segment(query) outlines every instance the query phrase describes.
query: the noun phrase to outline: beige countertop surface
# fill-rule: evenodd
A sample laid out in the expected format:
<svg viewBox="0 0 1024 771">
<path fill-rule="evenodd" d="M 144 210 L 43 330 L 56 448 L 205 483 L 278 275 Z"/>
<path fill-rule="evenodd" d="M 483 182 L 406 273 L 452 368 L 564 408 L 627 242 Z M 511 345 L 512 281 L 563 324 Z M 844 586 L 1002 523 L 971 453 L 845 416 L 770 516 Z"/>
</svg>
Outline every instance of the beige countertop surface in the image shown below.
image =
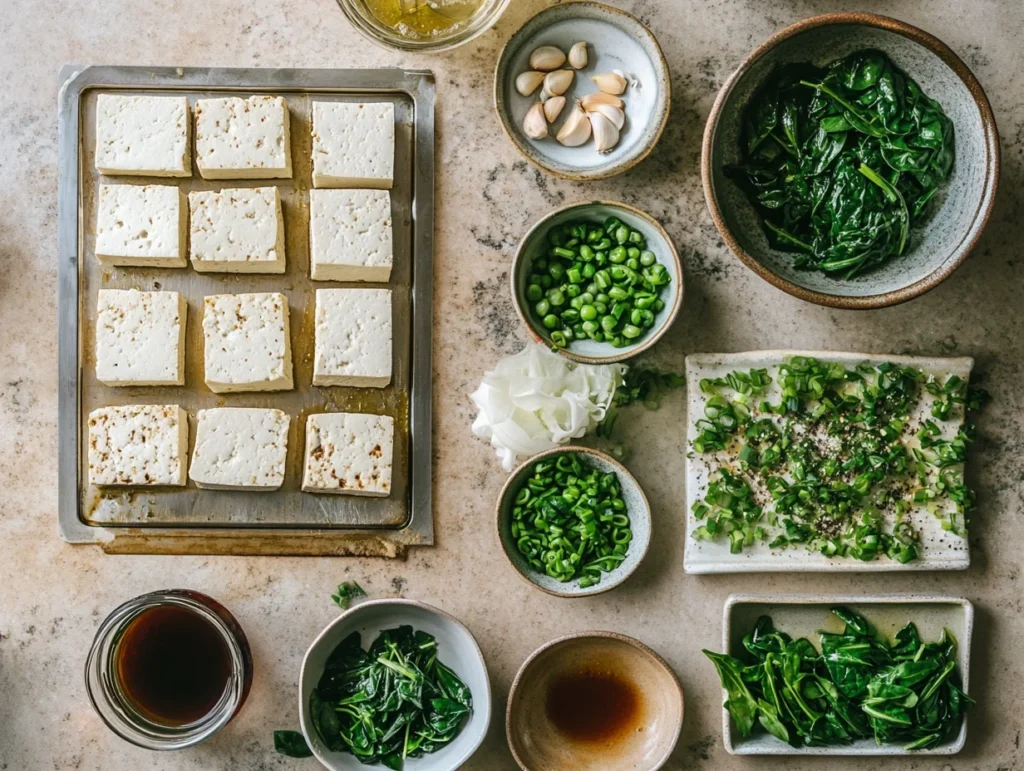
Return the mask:
<svg viewBox="0 0 1024 771">
<path fill-rule="evenodd" d="M 1024 537 L 1024 332 L 1020 235 L 1024 173 L 1024 78 L 1021 74 L 1024 5 L 996 0 L 618 0 L 616 4 L 639 15 L 657 34 L 672 68 L 674 96 L 669 128 L 651 158 L 623 177 L 589 185 L 562 182 L 530 167 L 503 136 L 491 106 L 491 73 L 501 44 L 547 0 L 516 0 L 496 28 L 465 48 L 434 58 L 385 52 L 367 43 L 351 29 L 332 0 L 0 0 L 0 77 L 6 97 L 0 116 L 0 771 L 95 769 L 311 769 L 317 764 L 274 755 L 272 729 L 297 727 L 296 677 L 308 642 L 338 613 L 328 596 L 339 580 L 356 579 L 375 597 L 404 596 L 436 604 L 460 618 L 477 636 L 490 668 L 496 704 L 489 736 L 467 769 L 502 771 L 515 768 L 504 738 L 503 713 L 510 683 L 521 662 L 539 645 L 566 632 L 605 628 L 638 637 L 663 655 L 678 673 L 686 693 L 685 724 L 670 769 L 945 769 L 987 771 L 1024 768 L 1024 599 L 1020 566 Z M 434 69 L 438 85 L 434 361 L 436 546 L 413 550 L 406 559 L 107 556 L 97 548 L 65 546 L 57 536 L 56 74 L 64 63 L 287 67 L 397 66 Z M 657 536 L 636 577 L 607 595 L 570 601 L 547 596 L 519 581 L 500 553 L 492 523 L 492 503 L 505 477 L 490 449 L 472 436 L 469 394 L 485 370 L 525 340 L 509 299 L 507 273 L 516 242 L 532 222 L 556 205 L 591 198 L 619 199 L 647 210 L 663 222 L 680 249 L 686 272 L 686 300 L 678 322 L 647 360 L 680 371 L 686 352 L 794 348 L 973 356 L 995 400 L 983 416 L 968 478 L 979 492 L 970 570 L 957 574 L 684 576 L 683 396 L 673 393 L 657 414 L 637 408 L 620 425 L 634 452 L 629 464 L 651 499 Z M 723 245 L 703 204 L 698 168 L 701 130 L 717 90 L 745 54 L 768 35 L 806 16 L 840 9 L 888 12 L 938 35 L 967 61 L 989 93 L 1003 137 L 1003 178 L 994 217 L 977 250 L 952 278 L 928 295 L 900 307 L 870 313 L 822 309 L 780 293 L 746 269 Z M 761 591 L 920 592 L 965 595 L 977 605 L 971 694 L 978 700 L 964 753 L 948 759 L 811 761 L 733 758 L 722 747 L 719 682 L 699 649 L 720 647 L 722 606 L 728 593 Z M 213 595 L 233 611 L 249 635 L 256 662 L 254 689 L 240 717 L 207 744 L 171 755 L 152 754 L 125 744 L 105 728 L 88 704 L 82 678 L 84 656 L 101 619 L 119 603 L 146 590 L 186 586 Z"/>
</svg>

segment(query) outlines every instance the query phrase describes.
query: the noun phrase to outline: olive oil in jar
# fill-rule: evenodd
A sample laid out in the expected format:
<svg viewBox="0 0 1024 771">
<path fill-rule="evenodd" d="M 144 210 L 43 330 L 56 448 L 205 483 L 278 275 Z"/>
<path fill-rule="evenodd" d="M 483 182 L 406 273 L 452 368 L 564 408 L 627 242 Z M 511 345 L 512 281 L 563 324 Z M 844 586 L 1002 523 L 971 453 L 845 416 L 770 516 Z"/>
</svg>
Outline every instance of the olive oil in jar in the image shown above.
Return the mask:
<svg viewBox="0 0 1024 771">
<path fill-rule="evenodd" d="M 486 0 L 364 0 L 366 7 L 379 22 L 397 31 L 404 37 L 413 39 L 443 36 L 465 26 L 477 11 L 485 4 Z"/>
</svg>

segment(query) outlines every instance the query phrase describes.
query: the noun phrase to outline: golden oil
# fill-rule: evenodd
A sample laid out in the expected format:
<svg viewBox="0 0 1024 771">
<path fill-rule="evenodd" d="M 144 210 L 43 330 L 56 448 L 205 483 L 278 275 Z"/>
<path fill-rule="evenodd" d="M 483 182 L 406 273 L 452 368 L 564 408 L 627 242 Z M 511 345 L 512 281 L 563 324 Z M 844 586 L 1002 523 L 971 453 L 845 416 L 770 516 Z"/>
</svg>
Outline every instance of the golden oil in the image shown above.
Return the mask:
<svg viewBox="0 0 1024 771">
<path fill-rule="evenodd" d="M 393 29 L 403 37 L 414 39 L 444 36 L 465 26 L 477 11 L 485 4 L 486 0 L 364 0 L 365 6 L 379 22 Z"/>
</svg>

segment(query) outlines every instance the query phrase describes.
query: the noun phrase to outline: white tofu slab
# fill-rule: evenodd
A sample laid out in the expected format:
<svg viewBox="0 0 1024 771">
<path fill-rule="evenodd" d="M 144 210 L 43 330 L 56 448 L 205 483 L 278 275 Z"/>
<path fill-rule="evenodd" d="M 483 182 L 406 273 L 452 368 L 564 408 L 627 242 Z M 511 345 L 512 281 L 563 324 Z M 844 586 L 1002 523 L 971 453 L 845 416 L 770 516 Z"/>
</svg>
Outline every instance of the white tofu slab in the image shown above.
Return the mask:
<svg viewBox="0 0 1024 771">
<path fill-rule="evenodd" d="M 283 484 L 286 468 L 289 415 L 277 409 L 241 408 L 217 408 L 198 411 L 195 443 L 188 476 L 201 488 L 239 490 L 275 490 Z"/>
<path fill-rule="evenodd" d="M 213 295 L 205 298 L 203 314 L 205 382 L 212 391 L 219 393 L 291 390 L 294 386 L 287 296 L 279 293 Z"/>
<path fill-rule="evenodd" d="M 390 495 L 393 462 L 394 420 L 388 416 L 353 413 L 320 413 L 311 415 L 307 418 L 303 490 L 307 492 L 376 496 Z"/>
<path fill-rule="evenodd" d="M 695 422 L 704 416 L 704 407 L 709 396 L 702 392 L 699 384 L 702 379 L 724 377 L 733 371 L 766 368 L 773 381 L 763 397 L 774 403 L 779 402 L 780 390 L 777 383 L 777 365 L 794 356 L 814 357 L 823 362 L 853 367 L 862 363 L 876 365 L 885 362 L 912 366 L 943 378 L 955 374 L 968 381 L 974 360 L 967 358 L 932 358 L 815 351 L 759 351 L 733 354 L 695 354 L 686 357 L 686 373 L 688 408 L 688 438 L 685 448 L 687 533 L 684 556 L 684 570 L 688 573 L 785 572 L 874 572 L 966 569 L 970 564 L 969 542 L 966 538 L 943 530 L 941 520 L 922 506 L 911 504 L 906 515 L 921 534 L 918 560 L 903 564 L 883 556 L 869 562 L 848 558 L 831 558 L 798 546 L 773 550 L 767 542 L 756 543 L 737 554 L 731 554 L 728 540 L 697 540 L 691 535 L 701 524 L 693 514 L 693 502 L 705 499 L 716 470 L 729 459 L 728 453 L 697 455 L 690 447 L 699 433 Z M 912 424 L 920 423 L 930 412 L 933 397 L 925 394 L 911 417 Z M 962 410 L 959 421 L 942 422 L 943 438 L 952 439 L 963 422 Z M 768 500 L 771 494 L 755 491 L 755 495 Z M 961 465 L 949 467 L 951 471 L 963 472 Z M 892 526 L 891 513 L 887 513 L 887 524 Z"/>
<path fill-rule="evenodd" d="M 197 165 L 203 179 L 253 179 L 290 178 L 292 174 L 289 115 L 286 100 L 280 96 L 255 95 L 247 98 L 233 97 L 197 100 L 195 108 Z"/>
<path fill-rule="evenodd" d="M 123 175 L 177 177 L 191 177 L 190 123 L 187 97 L 101 94 L 97 98 L 95 165 L 100 172 L 107 175 Z"/>
<path fill-rule="evenodd" d="M 393 263 L 393 243 L 390 192 L 380 190 L 315 190 L 310 190 L 310 229 L 311 275 L 314 280 L 339 281 L 388 282 Z"/>
<path fill-rule="evenodd" d="M 286 269 L 284 223 L 279 190 L 275 186 L 247 189 L 230 189 L 189 193 L 190 225 L 190 257 L 194 270 L 201 272 L 251 273 L 284 273 Z"/>
<path fill-rule="evenodd" d="M 395 112 L 393 103 L 353 103 L 314 101 L 312 110 L 313 166 L 313 183 L 316 188 L 367 188 L 390 189 L 393 184 L 395 148 Z"/>
<path fill-rule="evenodd" d="M 106 265 L 159 268 L 178 268 L 187 266 L 185 250 L 187 227 L 187 203 L 184 193 L 176 186 L 156 185 L 99 185 L 95 251 L 98 260 Z"/>
<path fill-rule="evenodd" d="M 385 387 L 390 383 L 392 375 L 392 302 L 391 289 L 319 289 L 316 293 L 315 328 L 315 354 L 313 384 L 319 386 Z"/>
<path fill-rule="evenodd" d="M 185 470 L 188 446 L 188 415 L 177 405 L 129 405 L 100 408 L 90 413 L 88 424 L 89 445 L 88 450 L 89 480 L 93 486 L 153 486 L 157 485 L 180 486 L 185 485 Z"/>
<path fill-rule="evenodd" d="M 108 386 L 179 386 L 184 384 L 184 357 L 186 322 L 186 301 L 179 292 L 142 292 L 134 290 L 99 290 L 96 326 L 96 375 L 98 380 Z"/>
</svg>

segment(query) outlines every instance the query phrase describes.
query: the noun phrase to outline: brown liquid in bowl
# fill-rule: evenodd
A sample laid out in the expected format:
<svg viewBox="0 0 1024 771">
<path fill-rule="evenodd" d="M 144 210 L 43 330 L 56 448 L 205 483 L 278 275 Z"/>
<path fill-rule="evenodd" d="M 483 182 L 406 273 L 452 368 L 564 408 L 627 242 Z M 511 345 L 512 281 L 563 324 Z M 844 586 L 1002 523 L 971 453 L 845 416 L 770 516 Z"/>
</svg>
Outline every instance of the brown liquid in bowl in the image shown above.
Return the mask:
<svg viewBox="0 0 1024 771">
<path fill-rule="evenodd" d="M 608 745 L 613 744 L 627 735 L 641 729 L 642 709 L 641 695 L 635 685 L 616 671 L 597 665 L 559 676 L 552 683 L 546 697 L 546 714 L 551 723 L 562 733 L 574 741 Z"/>
</svg>

